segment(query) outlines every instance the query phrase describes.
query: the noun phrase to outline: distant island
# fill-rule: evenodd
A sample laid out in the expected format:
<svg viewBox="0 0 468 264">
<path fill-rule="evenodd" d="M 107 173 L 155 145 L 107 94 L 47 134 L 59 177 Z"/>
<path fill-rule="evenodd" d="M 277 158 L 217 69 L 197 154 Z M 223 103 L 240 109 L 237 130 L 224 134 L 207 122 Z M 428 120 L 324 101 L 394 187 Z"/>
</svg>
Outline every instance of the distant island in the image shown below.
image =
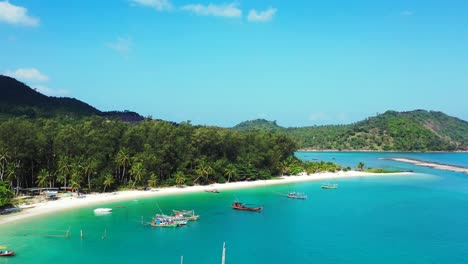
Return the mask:
<svg viewBox="0 0 468 264">
<path fill-rule="evenodd" d="M 345 125 L 334 125 L 288 128 L 281 127 L 274 121 L 260 119 L 244 122 L 237 125 L 232 129 L 243 131 L 249 131 L 258 130 L 273 133 L 281 133 L 289 136 L 294 139 L 302 150 L 369 151 L 464 151 L 468 150 L 468 122 L 455 117 L 451 117 L 441 112 L 418 110 L 406 112 L 389 111 L 353 124 Z"/>
</svg>

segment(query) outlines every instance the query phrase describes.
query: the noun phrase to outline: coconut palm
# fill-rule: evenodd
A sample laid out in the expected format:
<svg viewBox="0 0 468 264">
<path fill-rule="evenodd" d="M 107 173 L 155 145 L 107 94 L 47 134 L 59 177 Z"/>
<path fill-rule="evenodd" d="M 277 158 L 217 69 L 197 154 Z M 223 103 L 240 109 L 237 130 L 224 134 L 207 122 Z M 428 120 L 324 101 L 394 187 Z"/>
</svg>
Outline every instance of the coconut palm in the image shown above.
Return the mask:
<svg viewBox="0 0 468 264">
<path fill-rule="evenodd" d="M 208 182 L 209 178 L 210 175 L 214 174 L 214 170 L 206 161 L 202 161 L 196 166 L 195 173 L 199 176 L 193 181 L 196 182 L 200 177 L 204 177 L 205 178 L 205 182 Z"/>
<path fill-rule="evenodd" d="M 84 162 L 83 167 L 83 173 L 86 175 L 88 183 L 88 191 L 91 191 L 91 187 L 90 176 L 96 172 L 97 167 L 97 163 L 96 159 L 92 158 L 89 158 Z"/>
<path fill-rule="evenodd" d="M 186 179 L 185 174 L 181 171 L 177 171 L 174 176 L 175 177 L 175 181 L 176 185 L 181 186 L 185 183 Z"/>
<path fill-rule="evenodd" d="M 357 165 L 358 170 L 361 170 L 362 171 L 365 166 L 366 165 L 362 162 L 359 162 Z"/>
<path fill-rule="evenodd" d="M 70 186 L 72 190 L 76 190 L 77 192 L 80 188 L 81 190 L 82 174 L 82 168 L 80 164 L 78 163 L 74 163 L 76 164 L 73 164 L 71 173 Z"/>
<path fill-rule="evenodd" d="M 107 187 L 110 187 L 114 182 L 114 178 L 112 174 L 111 173 L 107 173 L 104 177 L 104 183 L 103 181 L 104 188 L 103 192 L 105 192 Z"/>
<path fill-rule="evenodd" d="M 126 169 L 127 169 L 131 162 L 131 158 L 128 152 L 128 149 L 124 148 L 122 148 L 117 154 L 115 160 L 116 164 L 118 165 L 119 169 L 122 168 L 122 173 L 120 178 L 120 182 L 122 182 L 124 178 L 126 173 Z"/>
<path fill-rule="evenodd" d="M 158 178 L 156 174 L 155 173 L 151 173 L 149 177 L 149 180 L 147 181 L 148 185 L 149 186 L 153 188 L 155 188 L 158 184 Z"/>
<path fill-rule="evenodd" d="M 45 169 L 41 169 L 41 170 L 38 175 L 36 181 L 36 185 L 37 183 L 38 187 L 43 188 L 47 187 L 47 186 L 49 183 L 49 176 L 50 178 L 49 172 Z"/>
<path fill-rule="evenodd" d="M 132 186 L 132 190 L 134 188 L 136 183 L 141 181 L 145 175 L 146 174 L 146 170 L 143 165 L 142 162 L 135 162 L 132 166 L 129 172 L 132 177 L 133 177 L 134 181 Z"/>
<path fill-rule="evenodd" d="M 226 168 L 224 170 L 224 175 L 228 178 L 227 181 L 228 182 L 230 182 L 231 177 L 238 174 L 236 167 L 232 164 L 228 164 Z"/>
<path fill-rule="evenodd" d="M 57 177 L 57 182 L 64 184 L 64 187 L 68 187 L 67 185 L 67 181 L 71 174 L 72 168 L 72 166 L 70 158 L 67 156 L 63 156 L 61 157 L 60 157 L 58 162 Z"/>
</svg>

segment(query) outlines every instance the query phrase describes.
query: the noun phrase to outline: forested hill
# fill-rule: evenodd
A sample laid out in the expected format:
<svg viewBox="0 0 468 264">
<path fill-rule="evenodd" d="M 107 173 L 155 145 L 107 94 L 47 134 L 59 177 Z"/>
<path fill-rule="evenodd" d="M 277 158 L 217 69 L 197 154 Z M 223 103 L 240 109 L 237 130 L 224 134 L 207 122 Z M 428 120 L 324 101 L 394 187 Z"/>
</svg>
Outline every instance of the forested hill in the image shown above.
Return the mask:
<svg viewBox="0 0 468 264">
<path fill-rule="evenodd" d="M 103 112 L 93 107 L 88 104 L 74 98 L 60 97 L 50 97 L 42 94 L 11 77 L 0 75 L 0 115 L 6 117 L 17 116 L 40 117 L 53 117 L 59 115 L 86 116 L 95 115 L 120 118 L 125 121 L 134 122 L 143 120 L 143 117 L 136 113 L 127 111 L 121 112 L 116 111 L 108 112 Z"/>
<path fill-rule="evenodd" d="M 468 122 L 445 114 L 441 112 L 419 110 L 404 112 L 389 111 L 353 124 L 305 127 L 295 128 L 284 128 L 273 122 L 262 120 L 256 120 L 244 122 L 234 127 L 235 130 L 264 130 L 284 133 L 294 138 L 299 144 L 302 149 L 327 150 L 375 150 L 398 151 L 441 151 L 468 150 Z"/>
</svg>

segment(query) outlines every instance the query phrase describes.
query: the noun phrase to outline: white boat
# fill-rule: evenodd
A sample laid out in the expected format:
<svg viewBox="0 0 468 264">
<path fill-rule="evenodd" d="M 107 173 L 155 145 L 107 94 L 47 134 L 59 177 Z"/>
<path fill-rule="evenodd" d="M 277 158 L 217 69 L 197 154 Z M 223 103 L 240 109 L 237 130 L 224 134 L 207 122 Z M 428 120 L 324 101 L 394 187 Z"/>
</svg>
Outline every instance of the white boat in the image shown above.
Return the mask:
<svg viewBox="0 0 468 264">
<path fill-rule="evenodd" d="M 111 212 L 112 210 L 112 208 L 98 208 L 94 209 L 94 212 L 97 213 L 104 213 Z"/>
</svg>

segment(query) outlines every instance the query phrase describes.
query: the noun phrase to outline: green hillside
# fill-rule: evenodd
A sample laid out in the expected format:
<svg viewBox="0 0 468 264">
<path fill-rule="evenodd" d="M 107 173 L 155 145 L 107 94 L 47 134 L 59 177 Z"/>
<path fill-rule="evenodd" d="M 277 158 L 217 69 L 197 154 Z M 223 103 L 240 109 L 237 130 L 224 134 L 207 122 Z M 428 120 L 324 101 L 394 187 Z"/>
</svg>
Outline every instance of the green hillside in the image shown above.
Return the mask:
<svg viewBox="0 0 468 264">
<path fill-rule="evenodd" d="M 257 129 L 275 132 L 284 133 L 294 138 L 299 144 L 302 149 L 327 150 L 354 150 L 397 151 L 443 151 L 468 150 L 468 122 L 445 114 L 441 112 L 418 110 L 407 112 L 388 111 L 383 114 L 349 125 L 337 125 L 291 128 L 278 127 L 275 122 L 269 124 L 267 120 L 255 120 L 241 123 L 233 128 L 237 130 L 250 130 Z"/>
<path fill-rule="evenodd" d="M 110 112 L 103 112 L 75 98 L 60 97 L 50 97 L 42 94 L 11 77 L 0 75 L 0 118 L 6 119 L 11 117 L 24 116 L 32 118 L 41 117 L 70 116 L 82 117 L 96 115 L 107 117 L 116 117 L 129 122 L 141 121 L 143 117 L 136 113 L 127 111 L 121 112 L 114 111 Z"/>
</svg>

